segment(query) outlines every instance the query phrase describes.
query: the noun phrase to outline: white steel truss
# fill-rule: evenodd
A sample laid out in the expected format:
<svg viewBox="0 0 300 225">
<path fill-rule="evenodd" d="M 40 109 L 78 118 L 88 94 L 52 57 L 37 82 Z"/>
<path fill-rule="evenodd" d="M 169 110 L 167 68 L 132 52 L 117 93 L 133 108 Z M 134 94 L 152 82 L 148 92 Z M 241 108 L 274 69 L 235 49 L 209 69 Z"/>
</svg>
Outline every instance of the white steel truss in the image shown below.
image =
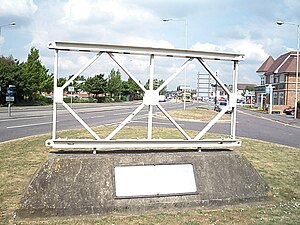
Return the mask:
<svg viewBox="0 0 300 225">
<path fill-rule="evenodd" d="M 46 141 L 46 146 L 50 146 L 54 148 L 91 148 L 95 149 L 102 148 L 182 148 L 220 147 L 241 146 L 240 140 L 236 139 L 236 98 L 237 90 L 238 62 L 245 59 L 243 54 L 199 51 L 182 49 L 173 49 L 115 45 L 87 43 L 69 42 L 51 42 L 48 46 L 49 49 L 55 50 L 54 73 L 54 89 L 53 118 L 52 139 Z M 63 90 L 70 84 L 86 69 L 100 57 L 104 53 L 108 54 L 111 58 L 141 89 L 144 93 L 143 102 L 122 122 L 105 138 L 101 138 L 71 109 L 63 100 Z M 191 63 L 195 58 L 224 90 L 229 97 L 227 106 L 220 112 L 192 139 L 182 128 L 159 103 L 159 92 L 171 82 L 182 71 Z M 96 55 L 61 87 L 57 87 L 58 71 L 58 51 L 75 51 L 96 52 Z M 91 135 L 95 139 L 65 139 L 57 138 L 57 107 L 60 103 Z M 115 56 L 115 54 L 145 55 L 150 57 L 149 90 L 146 89 L 138 80 Z M 147 138 L 143 139 L 113 139 L 115 135 L 139 113 L 144 107 L 148 107 L 148 119 Z M 168 79 L 155 90 L 153 89 L 154 73 L 154 60 L 156 56 L 167 57 L 185 58 L 186 60 Z M 152 139 L 153 117 L 153 108 L 155 105 L 178 130 L 182 134 L 185 139 Z M 233 85 L 232 93 L 213 71 L 204 60 L 210 60 L 233 61 L 233 71 L 232 75 Z M 231 120 L 231 129 L 230 138 L 214 139 L 203 139 L 203 137 L 210 129 L 225 113 L 230 108 L 232 109 Z"/>
</svg>

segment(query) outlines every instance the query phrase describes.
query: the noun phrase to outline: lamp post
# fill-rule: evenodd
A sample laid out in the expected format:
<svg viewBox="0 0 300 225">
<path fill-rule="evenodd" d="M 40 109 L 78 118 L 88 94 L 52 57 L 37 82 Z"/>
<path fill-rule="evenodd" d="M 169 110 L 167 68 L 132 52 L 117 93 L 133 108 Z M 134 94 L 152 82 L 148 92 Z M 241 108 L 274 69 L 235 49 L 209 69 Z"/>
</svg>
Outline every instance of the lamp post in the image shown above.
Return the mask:
<svg viewBox="0 0 300 225">
<path fill-rule="evenodd" d="M 295 110 L 294 117 L 296 120 L 297 116 L 297 109 L 298 95 L 297 97 L 298 91 L 298 82 L 299 70 L 298 66 L 299 68 L 299 24 L 287 22 L 277 21 L 277 25 L 281 25 L 286 24 L 296 26 L 297 30 L 297 51 L 296 68 L 296 74 L 295 87 L 296 85 L 295 90 Z"/>
<path fill-rule="evenodd" d="M 0 53 L 1 51 L 1 44 L 2 32 L 2 28 L 8 26 L 15 26 L 16 24 L 16 22 L 10 22 L 12 23 L 0 25 Z M 10 118 L 11 116 L 11 99 L 9 99 L 8 104 L 8 114 Z M 9 85 L 9 88 L 11 88 L 15 85 Z M 10 96 L 8 97 L 12 97 L 14 96 Z M 12 95 L 12 91 L 11 94 L 9 95 Z"/>
<path fill-rule="evenodd" d="M 171 18 L 167 19 L 163 19 L 163 22 L 170 22 L 175 21 L 184 22 L 185 24 L 185 47 L 187 50 L 188 46 L 188 22 L 186 18 L 179 19 L 175 18 Z M 186 108 L 186 67 L 185 69 L 184 86 L 185 86 L 184 89 L 184 95 L 183 99 L 184 105 L 184 111 Z"/>
<path fill-rule="evenodd" d="M 0 39 L 1 41 L 2 33 L 1 32 L 3 27 L 10 26 L 15 26 L 16 24 L 16 22 L 10 22 L 12 23 L 0 25 Z"/>
</svg>

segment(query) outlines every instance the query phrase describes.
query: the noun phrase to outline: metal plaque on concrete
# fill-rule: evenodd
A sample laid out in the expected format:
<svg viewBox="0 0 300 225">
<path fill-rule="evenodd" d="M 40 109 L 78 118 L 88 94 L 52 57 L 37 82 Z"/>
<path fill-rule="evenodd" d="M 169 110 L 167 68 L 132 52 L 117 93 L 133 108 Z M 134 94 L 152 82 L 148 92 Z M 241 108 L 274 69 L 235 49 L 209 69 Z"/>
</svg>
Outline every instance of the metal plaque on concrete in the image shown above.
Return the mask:
<svg viewBox="0 0 300 225">
<path fill-rule="evenodd" d="M 127 198 L 147 196 L 156 196 L 177 195 L 192 194 L 197 192 L 196 184 L 193 166 L 192 164 L 172 164 L 170 165 L 153 165 L 131 166 L 119 166 L 115 167 L 115 191 L 116 197 L 123 198 Z"/>
</svg>

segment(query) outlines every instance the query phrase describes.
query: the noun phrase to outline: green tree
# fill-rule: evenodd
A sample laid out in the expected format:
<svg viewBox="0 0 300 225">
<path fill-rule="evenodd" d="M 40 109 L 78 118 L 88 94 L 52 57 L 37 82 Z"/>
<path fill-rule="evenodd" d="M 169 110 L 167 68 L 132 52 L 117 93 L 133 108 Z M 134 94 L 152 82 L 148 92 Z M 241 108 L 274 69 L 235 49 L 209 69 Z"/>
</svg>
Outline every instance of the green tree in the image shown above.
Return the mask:
<svg viewBox="0 0 300 225">
<path fill-rule="evenodd" d="M 105 78 L 104 80 L 104 74 L 100 74 L 92 77 L 87 78 L 87 79 L 84 86 L 84 90 L 90 94 L 94 94 L 97 98 L 99 94 L 103 94 L 106 93 L 107 86 L 107 82 Z"/>
<path fill-rule="evenodd" d="M 19 84 L 22 78 L 21 74 L 21 70 L 19 64 L 19 62 L 15 60 L 12 56 L 8 57 L 1 56 L 0 59 L 0 89 L 1 87 L 0 96 L 0 104 L 4 104 L 6 102 L 5 98 L 7 94 L 7 91 L 8 85 L 14 85 L 16 86 L 15 90 L 15 94 L 14 94 L 16 101 L 20 101 L 20 96 L 22 88 Z"/>
<path fill-rule="evenodd" d="M 129 77 L 127 81 L 127 84 L 128 92 L 130 96 L 130 100 L 139 99 L 140 99 L 142 93 L 141 93 L 142 91 L 138 84 L 130 77 Z"/>
<path fill-rule="evenodd" d="M 247 85 L 243 91 L 242 94 L 243 97 L 247 92 L 251 92 L 255 91 L 255 87 L 251 86 L 249 86 Z"/>
<path fill-rule="evenodd" d="M 64 77 L 60 77 L 57 82 L 57 86 L 60 87 L 62 87 L 66 82 L 66 78 Z"/>
<path fill-rule="evenodd" d="M 49 88 L 53 82 L 53 74 L 49 75 L 48 73 L 48 69 L 43 65 L 39 59 L 39 50 L 34 47 L 32 47 L 29 54 L 28 53 L 27 61 L 21 64 L 22 75 L 23 77 L 21 86 L 23 87 L 24 95 L 24 96 L 28 98 L 29 101 L 34 101 L 41 92 L 48 91 L 51 89 Z"/>
<path fill-rule="evenodd" d="M 84 90 L 85 82 L 86 82 L 86 78 L 82 75 L 81 75 L 77 77 L 76 78 L 74 82 L 74 87 L 76 91 L 80 89 L 80 90 Z"/>
<path fill-rule="evenodd" d="M 164 83 L 164 80 L 162 80 L 154 79 L 153 82 L 153 89 L 155 90 Z M 159 94 L 162 95 L 166 94 L 167 90 L 167 86 L 165 86 L 160 92 Z M 148 79 L 144 87 L 148 90 L 149 90 L 149 88 L 150 80 Z"/>
<path fill-rule="evenodd" d="M 112 69 L 108 77 L 107 86 L 107 91 L 110 93 L 111 97 L 118 96 L 120 95 L 122 89 L 122 85 L 121 74 L 119 70 L 115 71 L 116 70 Z"/>
</svg>

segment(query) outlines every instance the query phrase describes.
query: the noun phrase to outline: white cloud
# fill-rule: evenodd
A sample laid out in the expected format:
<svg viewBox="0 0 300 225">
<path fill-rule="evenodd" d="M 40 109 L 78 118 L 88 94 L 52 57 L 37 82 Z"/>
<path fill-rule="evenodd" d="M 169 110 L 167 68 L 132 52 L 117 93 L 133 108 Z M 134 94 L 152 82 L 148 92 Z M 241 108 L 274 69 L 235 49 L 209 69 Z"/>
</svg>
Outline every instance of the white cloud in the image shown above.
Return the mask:
<svg viewBox="0 0 300 225">
<path fill-rule="evenodd" d="M 36 12 L 38 8 L 33 1 L 34 0 L 15 0 L 11 1 L 5 0 L 0 0 L 0 17 L 9 16 L 25 17 L 30 17 Z"/>
<path fill-rule="evenodd" d="M 136 4 L 130 4 L 129 2 L 123 1 L 113 0 L 109 1 L 81 0 L 70 0 L 63 6 L 65 15 L 60 21 L 64 24 L 72 25 L 77 24 L 84 24 L 88 21 L 89 24 L 96 24 L 102 21 L 102 23 L 104 22 L 111 25 L 120 25 L 125 23 L 123 22 L 130 22 L 136 24 L 141 21 L 150 21 L 154 19 L 153 15 Z"/>
<path fill-rule="evenodd" d="M 228 41 L 223 45 L 217 45 L 209 43 L 197 43 L 191 47 L 193 49 L 205 51 L 214 51 L 225 52 L 223 51 L 230 52 L 235 52 L 243 54 L 245 54 L 246 60 L 250 60 L 259 61 L 265 60 L 268 56 L 268 55 L 264 49 L 264 45 L 256 43 L 254 41 L 247 39 L 244 39 L 240 40 Z"/>
<path fill-rule="evenodd" d="M 299 9 L 300 5 L 300 4 L 299 0 L 284 0 L 285 4 L 292 9 Z"/>
<path fill-rule="evenodd" d="M 253 41 L 246 39 L 242 39 L 244 40 L 237 40 L 228 42 L 226 45 L 229 49 L 232 49 L 232 51 L 237 52 L 244 54 L 245 54 L 246 60 L 262 61 L 266 59 L 268 56 L 268 55 L 264 49 L 264 47 L 262 44 L 258 44 Z"/>
<path fill-rule="evenodd" d="M 218 51 L 220 52 L 225 50 L 226 48 L 225 46 L 221 46 L 210 43 L 198 43 L 200 42 L 197 43 L 192 46 L 192 50 L 193 49 L 201 51 L 210 51 L 210 52 L 214 51 Z"/>
<path fill-rule="evenodd" d="M 145 38 L 133 36 L 130 36 L 126 38 L 126 42 L 124 44 L 137 46 L 148 47 L 152 47 L 169 48 L 174 48 L 174 45 L 173 45 L 167 41 L 163 40 L 158 40 Z"/>
</svg>

